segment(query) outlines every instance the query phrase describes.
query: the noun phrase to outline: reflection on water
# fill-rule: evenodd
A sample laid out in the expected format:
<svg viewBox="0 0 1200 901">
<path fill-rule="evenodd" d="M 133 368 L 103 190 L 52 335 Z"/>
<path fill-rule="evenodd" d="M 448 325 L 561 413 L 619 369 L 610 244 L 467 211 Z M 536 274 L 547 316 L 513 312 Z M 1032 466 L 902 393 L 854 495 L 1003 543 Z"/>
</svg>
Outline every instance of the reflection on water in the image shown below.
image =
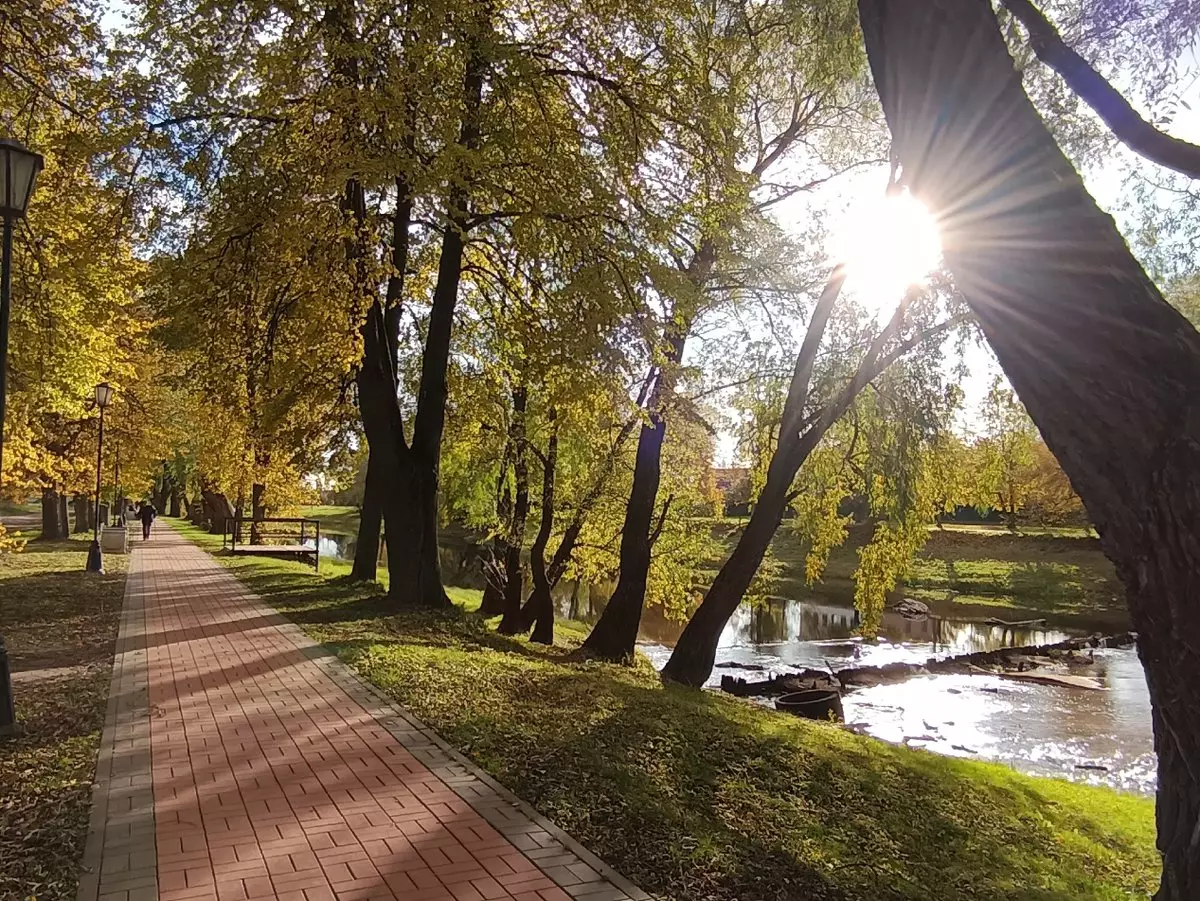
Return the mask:
<svg viewBox="0 0 1200 901">
<path fill-rule="evenodd" d="M 990 676 L 926 676 L 849 693 L 843 698 L 847 719 L 875 737 L 954 756 L 1002 761 L 1024 772 L 1106 784 L 1129 791 L 1152 793 L 1156 782 L 1148 693 L 1140 663 L 1132 650 L 1097 651 L 1097 669 L 1107 689 L 1096 691 L 1012 681 Z M 913 621 L 885 611 L 878 641 L 864 641 L 854 636 L 855 618 L 852 607 L 807 599 L 775 599 L 760 605 L 739 607 L 720 637 L 717 661 L 736 665 L 716 669 L 708 684 L 717 685 L 724 673 L 751 679 L 805 667 L 821 669 L 903 662 L 1017 646 L 1055 643 L 1071 636 L 1067 632 L 934 617 Z M 554 591 L 559 615 L 594 623 L 615 586 L 563 582 Z M 643 616 L 640 647 L 659 669 L 664 665 L 683 627 L 652 607 Z M 481 549 L 465 544 L 441 548 L 443 575 L 449 585 L 482 588 Z M 352 536 L 321 536 L 321 557 L 352 559 L 355 550 Z"/>
<path fill-rule="evenodd" d="M 878 641 L 864 642 L 853 635 L 856 625 L 854 609 L 808 601 L 774 599 L 762 605 L 740 607 L 729 620 L 719 642 L 719 659 L 728 662 L 774 665 L 824 667 L 827 663 L 836 667 L 857 663 L 875 665 L 892 662 L 920 662 L 932 656 L 940 657 L 1008 647 L 1058 642 L 1069 637 L 1066 632 L 1042 629 L 1016 628 L 935 617 L 912 621 L 889 611 L 883 613 Z M 675 637 L 660 643 L 673 643 Z"/>
<path fill-rule="evenodd" d="M 1154 792 L 1156 759 L 1154 754 L 1148 695 L 1140 663 L 1133 650 L 1110 650 L 1097 653 L 1097 669 L 1107 685 L 1107 691 L 1091 691 L 978 676 L 929 676 L 850 693 L 844 699 L 847 721 L 866 724 L 866 731 L 877 737 L 955 756 L 978 757 L 1004 762 L 1026 772 L 1110 785 L 1130 792 Z M 1079 768 L 1102 766 L 1104 771 Z"/>
<path fill-rule="evenodd" d="M 443 578 L 447 585 L 468 588 L 482 588 L 484 583 L 483 568 L 483 549 L 477 544 L 462 542 L 455 544 L 446 543 L 438 548 Z M 321 559 L 353 562 L 357 543 L 355 536 L 342 534 L 321 535 L 318 547 Z M 380 543 L 379 566 L 387 567 L 387 543 Z"/>
</svg>

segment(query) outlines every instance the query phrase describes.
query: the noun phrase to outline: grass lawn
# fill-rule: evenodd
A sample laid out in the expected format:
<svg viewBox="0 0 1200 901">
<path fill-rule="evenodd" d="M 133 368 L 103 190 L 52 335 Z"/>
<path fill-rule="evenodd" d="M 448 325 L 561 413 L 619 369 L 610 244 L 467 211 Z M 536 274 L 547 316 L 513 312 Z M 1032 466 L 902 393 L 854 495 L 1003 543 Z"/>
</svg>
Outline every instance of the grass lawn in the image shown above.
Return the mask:
<svg viewBox="0 0 1200 901">
<path fill-rule="evenodd" d="M 127 558 L 106 554 L 106 575 L 84 573 L 88 542 L 69 540 L 48 543 L 32 542 L 20 554 L 0 554 L 0 630 L 9 651 L 18 719 L 23 731 L 18 737 L 0 740 L 0 899 L 73 899 L 90 813 L 92 782 L 106 707 L 113 650 L 124 589 Z"/>
<path fill-rule="evenodd" d="M 477 592 L 451 592 L 463 609 L 449 614 L 393 613 L 375 588 L 323 577 L 295 562 L 218 556 L 251 588 L 516 792 L 640 885 L 660 897 L 688 901 L 951 899 L 1118 899 L 1150 892 L 1157 877 L 1152 801 L 1100 788 L 1024 776 L 1002 766 L 955 760 L 898 747 L 762 709 L 716 694 L 664 688 L 646 662 L 632 668 L 573 662 L 567 656 L 583 635 L 581 627 L 562 623 L 557 646 L 547 649 L 500 636 L 468 611 L 478 603 Z M 175 527 L 209 551 L 219 548 L 219 541 L 174 521 Z"/>
</svg>

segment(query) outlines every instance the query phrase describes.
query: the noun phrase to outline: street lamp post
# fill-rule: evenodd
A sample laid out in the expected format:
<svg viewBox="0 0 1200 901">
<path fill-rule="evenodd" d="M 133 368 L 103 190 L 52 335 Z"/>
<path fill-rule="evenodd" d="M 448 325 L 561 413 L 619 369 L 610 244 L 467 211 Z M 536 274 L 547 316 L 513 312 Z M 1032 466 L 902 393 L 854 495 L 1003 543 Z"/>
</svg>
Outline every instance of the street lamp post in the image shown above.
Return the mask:
<svg viewBox="0 0 1200 901">
<path fill-rule="evenodd" d="M 8 331 L 11 291 L 11 277 L 13 246 L 13 231 L 16 221 L 24 217 L 37 177 L 43 165 L 43 158 L 14 140 L 0 138 L 0 216 L 3 220 L 2 253 L 0 257 L 0 477 L 2 477 L 3 443 L 6 390 Z M 0 637 L 0 737 L 16 733 L 17 729 L 11 679 L 4 641 Z"/>
<path fill-rule="evenodd" d="M 99 573 L 103 572 L 102 555 L 99 541 L 101 493 L 102 459 L 104 428 L 104 411 L 111 402 L 113 394 L 113 388 L 105 382 L 95 386 L 95 401 L 99 411 L 99 422 L 96 479 L 94 534 L 88 557 L 87 571 Z"/>
<path fill-rule="evenodd" d="M 38 174 L 43 166 L 43 158 L 13 139 L 0 139 L 0 215 L 3 219 L 3 247 L 0 268 L 0 472 L 2 472 L 3 452 L 3 430 L 5 410 L 8 335 L 11 295 L 11 277 L 13 246 L 13 233 L 16 221 L 25 216 Z M 4 713 L 0 709 L 0 722 Z"/>
</svg>

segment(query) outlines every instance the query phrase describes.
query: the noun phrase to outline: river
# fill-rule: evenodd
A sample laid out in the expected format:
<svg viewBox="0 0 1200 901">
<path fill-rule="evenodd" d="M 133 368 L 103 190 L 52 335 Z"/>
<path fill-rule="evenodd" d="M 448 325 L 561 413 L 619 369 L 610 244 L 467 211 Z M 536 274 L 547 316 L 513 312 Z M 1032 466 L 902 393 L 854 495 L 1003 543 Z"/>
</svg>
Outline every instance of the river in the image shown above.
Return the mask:
<svg viewBox="0 0 1200 901">
<path fill-rule="evenodd" d="M 1148 692 L 1140 663 L 1133 649 L 1097 651 L 1096 671 L 1105 686 L 1100 691 L 1012 681 L 997 677 L 950 675 L 915 677 L 904 682 L 850 692 L 843 698 L 847 722 L 878 738 L 953 756 L 1000 761 L 1024 772 L 1112 786 L 1126 791 L 1149 794 L 1155 790 L 1155 767 Z M 853 607 L 814 599 L 791 598 L 738 608 L 721 635 L 711 687 L 725 674 L 755 679 L 802 668 L 825 668 L 905 662 L 1008 647 L 1052 643 L 1083 633 L 1063 625 L 1056 628 L 1013 628 L 977 621 L 933 616 L 916 621 L 885 612 L 879 639 L 867 642 L 855 637 Z M 662 668 L 682 627 L 651 608 L 644 616 L 639 646 L 656 667 Z M 560 614 L 589 622 L 597 617 L 612 586 L 578 587 L 566 583 L 555 593 Z M 448 583 L 479 588 L 472 552 L 446 548 L 442 565 Z M 322 537 L 322 556 L 344 557 L 352 552 L 352 539 Z"/>
</svg>

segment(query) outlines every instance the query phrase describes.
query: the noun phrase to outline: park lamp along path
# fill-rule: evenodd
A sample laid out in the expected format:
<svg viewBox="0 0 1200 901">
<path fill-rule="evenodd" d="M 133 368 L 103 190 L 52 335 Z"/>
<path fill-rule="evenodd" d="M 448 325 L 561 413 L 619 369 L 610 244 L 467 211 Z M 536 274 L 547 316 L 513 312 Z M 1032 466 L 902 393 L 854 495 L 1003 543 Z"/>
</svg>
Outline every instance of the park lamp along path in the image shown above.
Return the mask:
<svg viewBox="0 0 1200 901">
<path fill-rule="evenodd" d="M 103 562 L 99 536 L 101 525 L 102 460 L 104 433 L 104 411 L 112 402 L 114 390 L 107 382 L 102 382 L 94 388 L 94 401 L 99 413 L 94 522 L 93 527 L 93 539 L 90 546 L 86 568 L 87 572 L 103 573 Z"/>
<path fill-rule="evenodd" d="M 5 410 L 9 313 L 10 313 L 13 233 L 17 219 L 24 218 L 40 172 L 43 167 L 43 158 L 14 139 L 0 137 L 0 215 L 3 219 L 2 259 L 0 263 L 0 486 L 3 473 L 3 430 Z M 0 636 L 0 738 L 16 734 L 19 730 L 17 725 L 7 653 L 2 636 Z"/>
</svg>

